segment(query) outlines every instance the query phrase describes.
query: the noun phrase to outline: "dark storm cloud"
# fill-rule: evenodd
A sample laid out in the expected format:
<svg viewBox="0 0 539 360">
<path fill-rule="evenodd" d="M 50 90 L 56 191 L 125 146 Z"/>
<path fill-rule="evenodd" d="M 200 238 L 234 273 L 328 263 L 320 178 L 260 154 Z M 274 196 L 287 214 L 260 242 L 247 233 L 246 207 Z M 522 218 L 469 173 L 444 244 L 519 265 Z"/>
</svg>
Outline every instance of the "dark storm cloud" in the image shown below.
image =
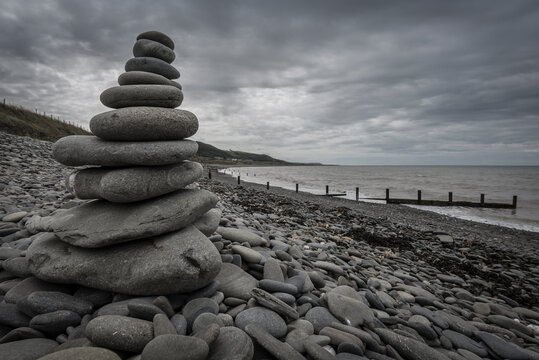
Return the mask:
<svg viewBox="0 0 539 360">
<path fill-rule="evenodd" d="M 267 153 L 290 160 L 341 163 L 504 163 L 538 164 L 539 144 L 539 48 L 536 44 L 539 33 L 539 4 L 535 1 L 312 1 L 85 1 L 59 0 L 55 1 L 4 1 L 0 19 L 0 95 L 10 102 L 41 110 L 86 125 L 93 115 L 106 110 L 97 100 L 101 91 L 115 84 L 138 33 L 151 29 L 163 30 L 176 41 L 176 66 L 181 70 L 185 96 L 183 107 L 196 113 L 202 123 L 197 138 L 220 147 Z"/>
</svg>

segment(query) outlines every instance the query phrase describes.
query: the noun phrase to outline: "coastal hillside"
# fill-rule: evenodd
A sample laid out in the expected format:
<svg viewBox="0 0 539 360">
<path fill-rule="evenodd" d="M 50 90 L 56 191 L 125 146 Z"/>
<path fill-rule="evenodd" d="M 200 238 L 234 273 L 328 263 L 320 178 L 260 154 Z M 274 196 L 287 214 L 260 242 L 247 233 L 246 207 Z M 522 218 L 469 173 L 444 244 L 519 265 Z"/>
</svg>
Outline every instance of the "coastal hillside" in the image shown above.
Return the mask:
<svg viewBox="0 0 539 360">
<path fill-rule="evenodd" d="M 294 165 L 294 163 L 287 162 L 283 160 L 276 159 L 266 154 L 258 154 L 238 151 L 230 150 L 222 150 L 212 145 L 197 141 L 199 148 L 196 159 L 195 160 L 205 163 L 236 164 L 285 165 Z"/>
<path fill-rule="evenodd" d="M 55 141 L 62 137 L 70 135 L 88 135 L 91 133 L 80 127 L 55 119 L 50 116 L 42 115 L 19 106 L 8 105 L 2 103 L 0 106 L 0 131 L 14 135 L 25 136 L 41 140 Z"/>
<path fill-rule="evenodd" d="M 9 105 L 0 103 L 0 132 L 4 132 L 12 135 L 27 136 L 36 139 L 49 141 L 53 142 L 65 136 L 72 135 L 90 135 L 91 133 L 84 129 L 75 125 L 55 119 L 53 117 L 44 115 L 31 111 L 20 106 Z M 243 165 L 299 165 L 274 158 L 265 154 L 259 154 L 230 150 L 223 150 L 209 144 L 198 142 L 199 150 L 196 157 L 192 159 L 204 163 L 230 164 Z"/>
</svg>

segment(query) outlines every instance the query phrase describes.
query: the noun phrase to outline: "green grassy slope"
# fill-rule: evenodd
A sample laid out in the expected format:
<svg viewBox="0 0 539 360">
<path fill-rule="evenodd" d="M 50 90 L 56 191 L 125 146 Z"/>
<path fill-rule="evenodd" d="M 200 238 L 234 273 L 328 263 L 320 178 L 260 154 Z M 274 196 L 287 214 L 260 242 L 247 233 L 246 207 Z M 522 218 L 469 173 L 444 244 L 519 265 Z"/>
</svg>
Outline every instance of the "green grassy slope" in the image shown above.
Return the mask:
<svg viewBox="0 0 539 360">
<path fill-rule="evenodd" d="M 26 136 L 42 140 L 55 141 L 62 137 L 69 135 L 89 135 L 90 133 L 81 128 L 74 126 L 52 118 L 48 116 L 41 115 L 18 106 L 8 105 L 0 103 L 0 131 L 15 135 Z"/>
</svg>

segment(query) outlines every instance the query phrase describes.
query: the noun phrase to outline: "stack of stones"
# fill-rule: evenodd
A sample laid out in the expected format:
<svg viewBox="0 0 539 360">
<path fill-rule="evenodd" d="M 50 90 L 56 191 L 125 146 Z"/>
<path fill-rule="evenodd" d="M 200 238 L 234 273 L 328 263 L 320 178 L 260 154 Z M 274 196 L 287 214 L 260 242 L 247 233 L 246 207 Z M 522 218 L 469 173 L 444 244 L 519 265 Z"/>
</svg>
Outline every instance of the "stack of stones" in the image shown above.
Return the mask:
<svg viewBox="0 0 539 360">
<path fill-rule="evenodd" d="M 220 254 L 207 237 L 216 230 L 220 219 L 220 211 L 216 209 L 217 196 L 209 191 L 187 187 L 202 176 L 203 170 L 199 163 L 186 161 L 199 150 L 196 142 L 184 139 L 195 134 L 198 129 L 198 121 L 195 115 L 188 111 L 176 109 L 183 101 L 182 85 L 172 80 L 180 76 L 179 71 L 170 64 L 175 58 L 173 41 L 163 33 L 150 31 L 139 35 L 133 49 L 134 57 L 125 64 L 126 72 L 119 76 L 119 85 L 105 90 L 100 98 L 103 105 L 116 109 L 93 116 L 89 125 L 96 136 L 69 136 L 61 139 L 53 145 L 53 157 L 66 166 L 93 166 L 77 170 L 67 180 L 67 189 L 78 199 L 97 199 L 43 218 L 35 217 L 26 224 L 30 230 L 41 233 L 28 250 L 27 256 L 30 270 L 38 279 L 58 283 L 77 284 L 110 292 L 133 295 L 165 295 L 191 292 L 208 285 L 219 273 L 221 266 Z"/>
</svg>

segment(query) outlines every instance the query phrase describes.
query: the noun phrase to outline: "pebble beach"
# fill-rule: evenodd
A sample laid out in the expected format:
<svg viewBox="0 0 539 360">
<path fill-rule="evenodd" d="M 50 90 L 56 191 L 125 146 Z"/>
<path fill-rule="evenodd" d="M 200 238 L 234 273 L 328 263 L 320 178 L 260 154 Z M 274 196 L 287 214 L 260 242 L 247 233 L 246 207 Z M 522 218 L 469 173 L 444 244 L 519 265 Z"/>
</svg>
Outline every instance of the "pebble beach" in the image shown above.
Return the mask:
<svg viewBox="0 0 539 360">
<path fill-rule="evenodd" d="M 61 209 L 71 209 L 87 202 L 66 191 L 65 179 L 74 170 L 56 163 L 51 155 L 52 143 L 0 133 L 0 262 L 0 353 L 3 359 L 318 359 L 539 359 L 539 317 L 538 300 L 539 266 L 537 234 L 523 231 L 466 221 L 401 206 L 363 203 L 308 194 L 244 183 L 238 186 L 232 177 L 212 173 L 212 179 L 203 178 L 192 186 L 212 191 L 218 198 L 217 208 L 222 214 L 219 227 L 208 237 L 223 261 L 219 273 L 208 285 L 193 292 L 152 296 L 129 295 L 73 284 L 61 284 L 40 280 L 30 271 L 26 257 L 28 248 L 39 235 L 27 228 L 27 221 L 34 216 L 46 217 Z"/>
</svg>

